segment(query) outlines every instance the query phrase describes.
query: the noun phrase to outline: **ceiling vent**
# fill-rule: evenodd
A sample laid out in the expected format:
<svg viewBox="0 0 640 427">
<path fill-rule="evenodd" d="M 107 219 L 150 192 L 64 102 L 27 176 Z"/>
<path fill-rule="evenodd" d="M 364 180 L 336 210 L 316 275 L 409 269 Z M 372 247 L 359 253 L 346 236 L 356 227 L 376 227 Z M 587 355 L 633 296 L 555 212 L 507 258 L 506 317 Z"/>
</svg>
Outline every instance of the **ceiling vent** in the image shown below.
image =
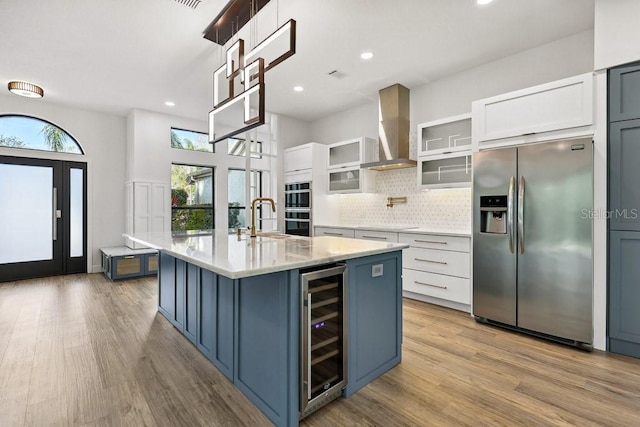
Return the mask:
<svg viewBox="0 0 640 427">
<path fill-rule="evenodd" d="M 175 0 L 176 2 L 180 4 L 188 7 L 194 9 L 198 8 L 197 7 L 201 2 L 201 0 Z"/>
<path fill-rule="evenodd" d="M 328 73 L 328 75 L 337 79 L 341 79 L 345 77 L 347 75 L 337 70 L 333 70 Z"/>
</svg>

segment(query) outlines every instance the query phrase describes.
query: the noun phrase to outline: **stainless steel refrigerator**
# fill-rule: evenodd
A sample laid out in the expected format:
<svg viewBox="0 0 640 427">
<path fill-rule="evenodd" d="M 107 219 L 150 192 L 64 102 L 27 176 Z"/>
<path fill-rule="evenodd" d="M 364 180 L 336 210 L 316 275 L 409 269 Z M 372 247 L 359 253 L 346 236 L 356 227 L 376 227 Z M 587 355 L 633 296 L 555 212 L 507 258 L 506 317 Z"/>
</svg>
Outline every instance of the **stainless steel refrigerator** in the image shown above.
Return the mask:
<svg viewBox="0 0 640 427">
<path fill-rule="evenodd" d="M 483 151 L 473 154 L 473 314 L 478 319 L 545 335 L 576 345 L 590 345 L 592 341 L 592 269 L 593 145 L 591 139 L 575 139 L 555 142 Z"/>
</svg>

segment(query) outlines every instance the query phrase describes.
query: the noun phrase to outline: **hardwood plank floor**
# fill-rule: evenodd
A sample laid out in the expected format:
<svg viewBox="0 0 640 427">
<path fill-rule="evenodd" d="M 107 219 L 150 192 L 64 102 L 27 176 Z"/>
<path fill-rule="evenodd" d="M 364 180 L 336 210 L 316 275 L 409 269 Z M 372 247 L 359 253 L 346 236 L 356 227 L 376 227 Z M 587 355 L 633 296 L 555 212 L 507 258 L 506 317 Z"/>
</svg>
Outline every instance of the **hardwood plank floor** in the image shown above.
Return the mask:
<svg viewBox="0 0 640 427">
<path fill-rule="evenodd" d="M 197 349 L 157 312 L 157 281 L 151 278 L 112 283 L 99 274 L 85 274 L 0 284 L 0 426 L 69 426 L 73 425 L 120 426 L 270 426 L 269 420 L 232 385 Z M 640 426 L 640 360 L 596 351 L 590 353 L 476 323 L 468 314 L 404 299 L 403 363 L 348 399 L 341 398 L 301 422 L 305 426 L 554 425 Z"/>
</svg>

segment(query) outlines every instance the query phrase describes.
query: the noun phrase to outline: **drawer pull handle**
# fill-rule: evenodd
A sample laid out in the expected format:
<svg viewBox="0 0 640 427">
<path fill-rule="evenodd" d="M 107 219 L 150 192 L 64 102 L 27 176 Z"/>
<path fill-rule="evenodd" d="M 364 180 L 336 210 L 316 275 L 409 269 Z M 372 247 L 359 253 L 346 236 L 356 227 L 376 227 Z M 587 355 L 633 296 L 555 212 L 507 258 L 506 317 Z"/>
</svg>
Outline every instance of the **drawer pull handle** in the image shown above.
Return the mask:
<svg viewBox="0 0 640 427">
<path fill-rule="evenodd" d="M 324 235 L 337 236 L 343 236 L 343 234 L 341 233 L 328 232 L 324 232 Z"/>
<path fill-rule="evenodd" d="M 419 261 L 423 262 L 434 263 L 439 264 L 446 265 L 449 263 L 442 261 L 430 260 L 418 258 L 414 258 L 415 261 Z"/>
<path fill-rule="evenodd" d="M 125 256 L 122 258 L 127 259 L 132 259 L 137 257 L 135 255 L 131 255 L 129 256 Z"/>
<path fill-rule="evenodd" d="M 425 240 L 421 240 L 415 239 L 414 241 L 418 243 L 422 243 L 437 244 L 448 244 L 448 242 L 444 241 L 439 241 Z"/>
<path fill-rule="evenodd" d="M 443 286 L 431 284 L 423 282 L 418 281 L 414 281 L 415 284 L 423 285 L 436 288 L 442 289 L 446 290 L 448 288 L 445 286 Z"/>
<path fill-rule="evenodd" d="M 375 236 L 362 235 L 362 239 L 363 238 L 377 239 L 382 240 L 387 240 L 387 237 Z"/>
</svg>

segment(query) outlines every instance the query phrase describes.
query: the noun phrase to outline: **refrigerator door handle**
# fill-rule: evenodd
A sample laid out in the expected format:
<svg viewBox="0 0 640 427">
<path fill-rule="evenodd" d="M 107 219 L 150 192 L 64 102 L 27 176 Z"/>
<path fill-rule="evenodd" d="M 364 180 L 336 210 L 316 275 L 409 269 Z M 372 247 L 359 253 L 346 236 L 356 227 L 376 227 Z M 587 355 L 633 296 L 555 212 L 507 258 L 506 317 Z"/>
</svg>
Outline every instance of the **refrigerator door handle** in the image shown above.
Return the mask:
<svg viewBox="0 0 640 427">
<path fill-rule="evenodd" d="M 509 240 L 509 248 L 511 253 L 514 253 L 514 236 L 515 232 L 514 227 L 514 222 L 513 218 L 514 214 L 513 209 L 514 200 L 515 182 L 515 177 L 511 176 L 509 183 L 508 195 L 507 206 L 507 229 Z"/>
<path fill-rule="evenodd" d="M 518 212 L 517 216 L 518 226 L 518 233 L 519 249 L 521 255 L 525 252 L 525 243 L 524 220 L 524 201 L 525 183 L 525 179 L 522 175 L 519 180 L 518 191 Z"/>
</svg>

